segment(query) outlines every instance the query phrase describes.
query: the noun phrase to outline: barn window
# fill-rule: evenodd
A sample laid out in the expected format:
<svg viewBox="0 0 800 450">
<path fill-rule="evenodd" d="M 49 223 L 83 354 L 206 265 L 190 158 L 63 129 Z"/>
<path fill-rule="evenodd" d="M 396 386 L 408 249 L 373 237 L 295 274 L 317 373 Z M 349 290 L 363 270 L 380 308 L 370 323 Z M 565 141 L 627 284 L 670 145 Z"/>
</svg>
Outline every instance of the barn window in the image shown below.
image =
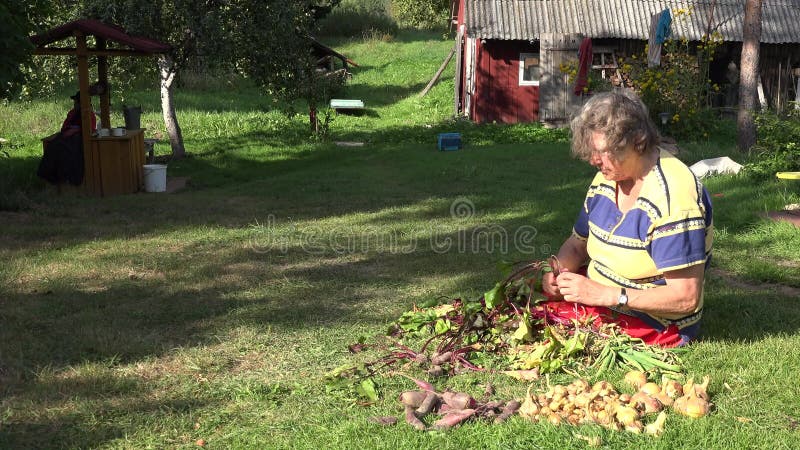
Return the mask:
<svg viewBox="0 0 800 450">
<path fill-rule="evenodd" d="M 595 47 L 593 51 L 592 69 L 600 71 L 603 79 L 607 78 L 608 73 L 614 73 L 618 66 L 613 48 Z"/>
<path fill-rule="evenodd" d="M 538 86 L 541 74 L 540 59 L 539 53 L 520 53 L 519 78 L 519 86 Z"/>
</svg>

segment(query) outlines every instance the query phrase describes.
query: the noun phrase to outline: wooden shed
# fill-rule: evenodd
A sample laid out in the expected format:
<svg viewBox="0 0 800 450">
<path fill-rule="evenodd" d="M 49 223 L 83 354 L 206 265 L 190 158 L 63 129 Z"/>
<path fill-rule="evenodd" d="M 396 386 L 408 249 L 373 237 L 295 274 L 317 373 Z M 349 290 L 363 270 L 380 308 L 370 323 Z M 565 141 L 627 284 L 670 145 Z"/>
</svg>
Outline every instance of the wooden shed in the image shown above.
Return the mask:
<svg viewBox="0 0 800 450">
<path fill-rule="evenodd" d="M 577 61 L 579 45 L 585 36 L 593 40 L 592 71 L 616 71 L 616 57 L 643 52 L 649 36 L 652 17 L 663 10 L 692 10 L 689 20 L 672 21 L 673 36 L 696 43 L 710 30 L 719 31 L 724 42 L 719 57 L 713 62 L 710 75 L 713 81 L 722 85 L 735 94 L 735 86 L 726 79 L 730 63 L 738 64 L 743 34 L 744 0 L 647 0 L 616 0 L 598 1 L 576 0 L 454 0 L 452 20 L 456 28 L 457 54 L 455 89 L 456 112 L 478 123 L 493 122 L 510 123 L 540 121 L 564 122 L 586 99 L 574 94 L 565 74 L 559 70 L 560 64 Z M 800 0 L 763 0 L 760 69 L 765 103 L 780 108 L 797 98 L 800 69 Z M 719 95 L 713 106 L 735 106 L 735 95 Z"/>
</svg>

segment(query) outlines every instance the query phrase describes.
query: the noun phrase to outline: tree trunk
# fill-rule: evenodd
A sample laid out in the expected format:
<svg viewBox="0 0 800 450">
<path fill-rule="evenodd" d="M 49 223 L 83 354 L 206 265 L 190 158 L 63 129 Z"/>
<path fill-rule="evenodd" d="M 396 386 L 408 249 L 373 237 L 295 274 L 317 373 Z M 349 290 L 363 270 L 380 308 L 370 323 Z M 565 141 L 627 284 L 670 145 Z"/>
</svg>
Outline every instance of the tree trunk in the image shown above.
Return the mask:
<svg viewBox="0 0 800 450">
<path fill-rule="evenodd" d="M 162 111 L 163 116 L 172 151 L 172 157 L 178 159 L 185 157 L 185 150 L 181 130 L 176 117 L 172 87 L 176 73 L 176 68 L 174 62 L 170 56 L 163 54 L 159 56 L 157 61 L 160 75 L 160 92 Z"/>
<path fill-rule="evenodd" d="M 317 134 L 319 130 L 318 124 L 317 113 L 317 109 L 315 105 L 309 104 L 309 117 L 311 132 Z"/>
<path fill-rule="evenodd" d="M 762 0 L 746 0 L 745 9 L 742 50 L 740 64 L 739 107 L 737 121 L 738 146 L 741 151 L 748 151 L 756 142 L 757 130 L 753 114 L 757 103 L 757 92 L 759 81 L 759 63 L 761 28 Z"/>
</svg>

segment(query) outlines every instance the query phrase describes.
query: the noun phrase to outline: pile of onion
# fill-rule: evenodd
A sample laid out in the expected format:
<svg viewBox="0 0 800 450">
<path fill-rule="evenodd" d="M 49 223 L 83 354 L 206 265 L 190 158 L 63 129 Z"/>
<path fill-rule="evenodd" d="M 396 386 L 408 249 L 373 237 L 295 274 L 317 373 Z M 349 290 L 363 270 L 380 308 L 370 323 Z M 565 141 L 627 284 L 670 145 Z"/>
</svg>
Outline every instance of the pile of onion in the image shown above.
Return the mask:
<svg viewBox="0 0 800 450">
<path fill-rule="evenodd" d="M 666 416 L 665 407 L 670 406 L 679 413 L 694 418 L 701 417 L 707 414 L 711 406 L 707 392 L 709 378 L 705 376 L 703 384 L 695 384 L 691 379 L 684 385 L 674 380 L 665 380 L 661 385 L 647 380 L 647 374 L 640 372 L 629 372 L 624 380 L 638 390 L 633 394 L 621 393 L 608 381 L 599 381 L 591 386 L 586 380 L 578 379 L 567 385 L 555 385 L 545 392 L 537 394 L 527 393 L 519 410 L 520 415 L 532 421 L 545 421 L 555 425 L 566 423 L 573 425 L 586 424 L 597 424 L 611 429 L 659 435 L 663 432 Z M 648 416 L 658 414 L 648 425 L 643 424 Z"/>
</svg>

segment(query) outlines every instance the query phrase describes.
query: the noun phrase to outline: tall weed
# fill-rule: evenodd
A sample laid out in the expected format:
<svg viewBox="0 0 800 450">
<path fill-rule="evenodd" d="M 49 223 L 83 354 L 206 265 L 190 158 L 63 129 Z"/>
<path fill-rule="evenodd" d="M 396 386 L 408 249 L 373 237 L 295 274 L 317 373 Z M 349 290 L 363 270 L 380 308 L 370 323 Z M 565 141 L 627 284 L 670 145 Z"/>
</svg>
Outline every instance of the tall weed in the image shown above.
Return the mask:
<svg viewBox="0 0 800 450">
<path fill-rule="evenodd" d="M 317 24 L 317 32 L 319 36 L 334 37 L 360 37 L 366 34 L 377 34 L 381 36 L 394 36 L 398 31 L 398 25 L 388 12 L 388 3 L 384 0 L 344 0 L 329 14 Z"/>
<path fill-rule="evenodd" d="M 762 112 L 755 117 L 758 129 L 758 140 L 751 152 L 753 156 L 745 168 L 746 173 L 756 179 L 766 179 L 774 176 L 776 172 L 785 171 L 795 171 L 800 170 L 800 111 L 791 110 L 785 115 L 770 111 Z"/>
</svg>

